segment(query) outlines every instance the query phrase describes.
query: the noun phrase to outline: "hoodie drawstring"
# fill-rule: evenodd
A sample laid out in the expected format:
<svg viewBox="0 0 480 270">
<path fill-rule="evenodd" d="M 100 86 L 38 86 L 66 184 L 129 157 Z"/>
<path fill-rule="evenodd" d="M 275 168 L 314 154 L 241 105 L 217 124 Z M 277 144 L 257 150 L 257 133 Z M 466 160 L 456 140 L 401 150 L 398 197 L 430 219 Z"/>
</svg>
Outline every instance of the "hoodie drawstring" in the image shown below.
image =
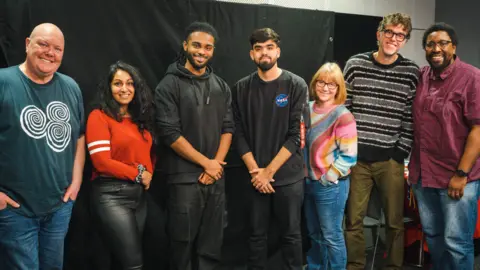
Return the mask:
<svg viewBox="0 0 480 270">
<path fill-rule="evenodd" d="M 196 89 L 196 86 L 194 82 L 193 78 L 190 78 L 190 82 L 195 93 L 194 93 L 196 100 L 197 105 L 200 105 L 200 100 L 198 91 L 202 91 L 202 89 L 200 88 L 202 87 L 197 87 L 200 89 Z M 206 82 L 206 86 L 207 96 L 205 103 L 207 105 L 209 105 L 210 101 L 210 94 L 211 92 L 209 80 L 207 78 Z M 202 92 L 202 96 L 204 96 L 203 93 L 204 92 Z"/>
<path fill-rule="evenodd" d="M 207 91 L 207 95 L 206 104 L 209 105 L 210 99 L 210 90 L 211 92 L 210 87 L 209 79 L 207 79 L 206 83 Z"/>
</svg>

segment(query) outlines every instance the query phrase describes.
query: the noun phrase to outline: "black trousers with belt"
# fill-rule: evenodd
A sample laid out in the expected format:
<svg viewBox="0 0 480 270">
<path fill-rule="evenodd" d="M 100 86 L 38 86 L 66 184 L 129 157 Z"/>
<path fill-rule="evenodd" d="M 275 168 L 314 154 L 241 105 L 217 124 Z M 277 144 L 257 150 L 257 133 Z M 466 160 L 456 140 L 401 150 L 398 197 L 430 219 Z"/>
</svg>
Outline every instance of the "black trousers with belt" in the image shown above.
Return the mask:
<svg viewBox="0 0 480 270">
<path fill-rule="evenodd" d="M 225 207 L 225 180 L 223 178 L 210 185 L 204 185 L 198 182 L 194 183 L 178 184 L 168 184 L 168 198 L 167 202 L 168 214 L 168 223 L 167 228 L 170 241 L 171 263 L 171 270 L 213 270 L 220 264 L 224 225 L 226 224 Z"/>
<path fill-rule="evenodd" d="M 147 213 L 146 194 L 144 186 L 130 181 L 102 177 L 94 180 L 92 184 L 91 205 L 94 220 L 101 239 L 116 260 L 116 264 L 120 265 L 121 269 L 130 270 L 141 270 L 143 265 L 142 252 L 142 237 Z"/>
</svg>

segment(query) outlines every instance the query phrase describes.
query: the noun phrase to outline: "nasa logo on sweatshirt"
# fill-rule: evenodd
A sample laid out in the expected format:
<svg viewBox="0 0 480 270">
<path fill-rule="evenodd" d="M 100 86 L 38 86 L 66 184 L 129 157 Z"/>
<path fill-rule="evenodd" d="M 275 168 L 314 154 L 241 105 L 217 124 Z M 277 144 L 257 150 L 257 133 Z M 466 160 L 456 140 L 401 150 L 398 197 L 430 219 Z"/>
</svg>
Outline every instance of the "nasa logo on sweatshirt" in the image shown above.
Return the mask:
<svg viewBox="0 0 480 270">
<path fill-rule="evenodd" d="M 275 102 L 278 107 L 284 107 L 288 105 L 288 95 L 284 94 L 281 94 L 276 97 Z"/>
</svg>

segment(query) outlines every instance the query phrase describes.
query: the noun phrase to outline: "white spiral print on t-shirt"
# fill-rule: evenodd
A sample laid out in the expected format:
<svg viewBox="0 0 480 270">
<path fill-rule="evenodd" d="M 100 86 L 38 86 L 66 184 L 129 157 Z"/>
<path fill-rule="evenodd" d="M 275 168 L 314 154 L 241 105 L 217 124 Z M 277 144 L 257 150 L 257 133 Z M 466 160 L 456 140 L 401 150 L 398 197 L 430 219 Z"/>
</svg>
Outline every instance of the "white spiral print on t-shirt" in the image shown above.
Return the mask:
<svg viewBox="0 0 480 270">
<path fill-rule="evenodd" d="M 47 116 L 49 120 L 57 122 L 68 122 L 70 118 L 70 115 L 68 107 L 64 103 L 56 101 L 53 101 L 47 105 L 46 112 L 47 110 Z"/>
<path fill-rule="evenodd" d="M 47 105 L 46 114 L 40 109 L 33 105 L 26 106 L 21 112 L 20 119 L 21 126 L 26 134 L 35 139 L 40 139 L 46 136 L 46 140 L 49 147 L 56 152 L 62 152 L 69 144 L 71 137 L 71 125 L 68 123 L 70 119 L 70 112 L 67 105 L 58 101 L 53 101 Z"/>
<path fill-rule="evenodd" d="M 31 137 L 37 139 L 43 138 L 46 134 L 45 132 L 47 124 L 47 120 L 44 112 L 33 105 L 29 105 L 24 108 L 21 113 L 20 118 L 20 122 L 23 130 Z"/>
</svg>

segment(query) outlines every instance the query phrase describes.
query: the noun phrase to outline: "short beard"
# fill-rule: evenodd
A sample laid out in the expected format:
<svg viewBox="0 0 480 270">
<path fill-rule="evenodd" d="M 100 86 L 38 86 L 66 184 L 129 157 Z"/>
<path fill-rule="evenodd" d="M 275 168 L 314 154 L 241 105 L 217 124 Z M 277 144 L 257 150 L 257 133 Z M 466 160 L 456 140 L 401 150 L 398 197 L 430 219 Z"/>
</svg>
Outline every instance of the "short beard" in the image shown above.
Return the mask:
<svg viewBox="0 0 480 270">
<path fill-rule="evenodd" d="M 427 60 L 427 61 L 433 70 L 439 71 L 443 71 L 445 68 L 449 66 L 450 62 L 451 61 L 447 61 L 443 60 L 445 61 L 440 65 L 436 65 L 432 62 L 430 60 L 431 59 Z"/>
<path fill-rule="evenodd" d="M 269 63 L 262 62 L 264 63 L 260 62 L 256 63 L 257 67 L 261 69 L 264 73 L 265 72 L 271 69 L 276 63 L 276 61 L 273 61 Z"/>
<path fill-rule="evenodd" d="M 381 48 L 383 55 L 387 57 L 392 57 L 396 55 L 397 53 L 398 55 L 398 51 L 396 51 L 393 53 L 387 53 L 385 49 L 383 48 Z"/>
<path fill-rule="evenodd" d="M 453 55 L 451 58 L 447 59 L 445 54 L 443 54 L 444 60 L 440 65 L 434 65 L 433 61 L 431 59 L 432 56 L 429 56 L 427 60 L 427 61 L 433 70 L 440 71 L 442 71 L 449 66 L 454 58 Z"/>
<path fill-rule="evenodd" d="M 203 64 L 198 66 L 193 58 L 193 54 L 191 54 L 186 51 L 185 52 L 185 53 L 187 60 L 190 64 L 195 70 L 200 70 L 205 67 L 209 63 L 209 59 Z"/>
</svg>

